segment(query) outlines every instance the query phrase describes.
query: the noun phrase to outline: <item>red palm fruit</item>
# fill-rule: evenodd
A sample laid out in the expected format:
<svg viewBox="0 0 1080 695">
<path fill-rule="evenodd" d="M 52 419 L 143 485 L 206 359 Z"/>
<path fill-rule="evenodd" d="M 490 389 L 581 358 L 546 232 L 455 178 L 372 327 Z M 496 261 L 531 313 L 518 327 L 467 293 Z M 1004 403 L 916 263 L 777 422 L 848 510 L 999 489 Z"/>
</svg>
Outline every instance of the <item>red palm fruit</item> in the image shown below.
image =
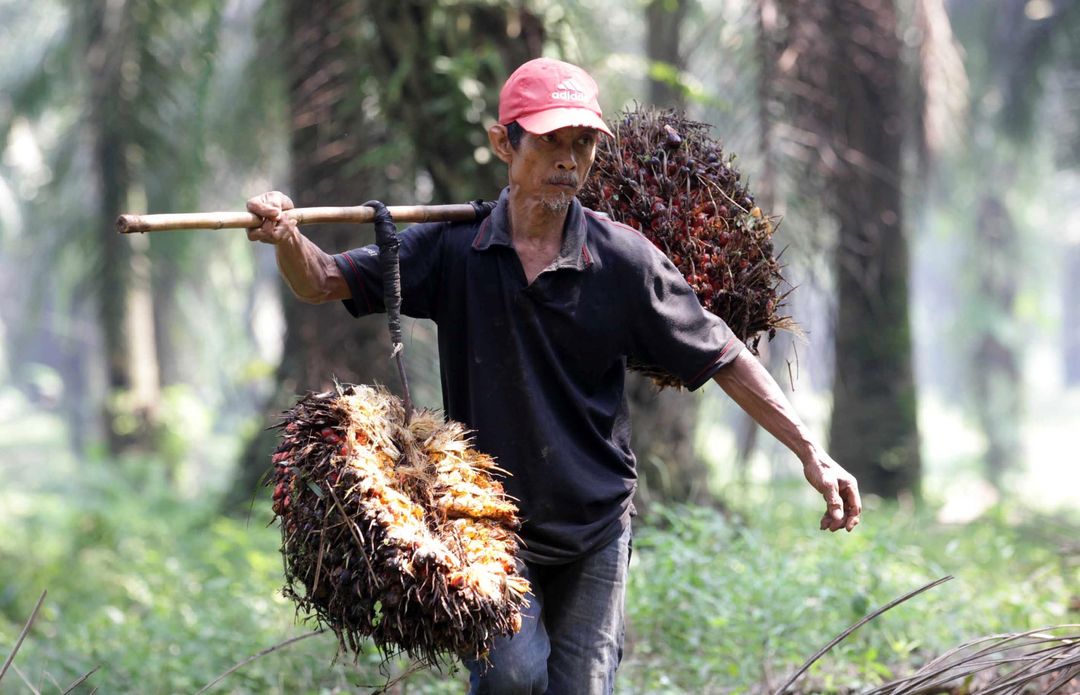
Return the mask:
<svg viewBox="0 0 1080 695">
<path fill-rule="evenodd" d="M 710 136 L 707 124 L 694 122 L 673 111 L 639 108 L 619 115 L 612 126 L 617 137 L 599 142 L 591 175 L 579 195 L 582 203 L 640 231 L 659 249 L 668 255 L 696 290 L 707 308 L 726 320 L 737 336 L 752 347 L 763 331 L 774 336 L 776 328 L 796 328 L 790 318 L 778 315 L 783 279 L 772 249 L 772 227 L 767 216 L 753 206 L 753 197 L 743 184 L 733 156 L 725 155 L 721 143 Z M 660 385 L 678 385 L 678 380 L 650 366 L 631 363 L 629 368 L 647 373 Z M 604 185 L 618 185 L 619 200 L 607 200 Z M 664 211 L 654 205 L 657 194 L 663 194 Z M 738 275 L 738 287 L 732 288 L 731 277 Z M 767 314 L 769 296 L 776 300 Z"/>
</svg>

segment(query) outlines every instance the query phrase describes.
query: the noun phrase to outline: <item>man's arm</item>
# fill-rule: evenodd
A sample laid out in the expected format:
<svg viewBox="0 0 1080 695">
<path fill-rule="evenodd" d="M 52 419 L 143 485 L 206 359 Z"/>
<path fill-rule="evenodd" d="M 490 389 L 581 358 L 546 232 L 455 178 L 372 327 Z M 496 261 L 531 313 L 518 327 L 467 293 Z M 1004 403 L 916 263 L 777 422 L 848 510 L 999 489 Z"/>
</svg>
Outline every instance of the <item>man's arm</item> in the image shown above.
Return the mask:
<svg viewBox="0 0 1080 695">
<path fill-rule="evenodd" d="M 248 239 L 274 245 L 279 269 L 288 286 L 300 300 L 310 303 L 318 303 L 351 298 L 351 292 L 346 281 L 334 260 L 315 244 L 300 233 L 296 222 L 280 212 L 294 208 L 293 202 L 281 192 L 272 191 L 247 200 L 248 211 L 263 218 L 263 223 L 259 228 L 248 230 Z"/>
<path fill-rule="evenodd" d="M 821 528 L 835 531 L 844 528 L 849 532 L 858 524 L 861 511 L 861 501 L 856 480 L 812 440 L 805 426 L 772 376 L 749 351 L 743 349 L 731 363 L 721 368 L 713 378 L 728 395 L 758 423 L 792 451 L 802 461 L 805 479 L 826 499 L 827 510 L 821 521 Z"/>
</svg>

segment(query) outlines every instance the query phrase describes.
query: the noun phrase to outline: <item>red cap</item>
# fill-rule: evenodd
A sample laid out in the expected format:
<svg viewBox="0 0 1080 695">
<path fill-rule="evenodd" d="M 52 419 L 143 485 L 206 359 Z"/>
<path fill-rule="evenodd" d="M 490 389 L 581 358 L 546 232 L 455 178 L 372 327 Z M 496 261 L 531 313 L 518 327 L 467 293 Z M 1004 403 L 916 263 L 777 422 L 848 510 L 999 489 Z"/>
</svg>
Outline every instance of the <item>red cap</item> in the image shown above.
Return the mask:
<svg viewBox="0 0 1080 695">
<path fill-rule="evenodd" d="M 504 125 L 516 121 L 528 132 L 539 136 L 567 126 L 581 126 L 590 127 L 612 135 L 602 118 L 602 112 L 598 103 L 598 87 L 593 78 L 580 68 L 565 62 L 547 58 L 538 58 L 523 64 L 508 78 L 500 93 L 499 104 L 499 122 Z"/>
</svg>

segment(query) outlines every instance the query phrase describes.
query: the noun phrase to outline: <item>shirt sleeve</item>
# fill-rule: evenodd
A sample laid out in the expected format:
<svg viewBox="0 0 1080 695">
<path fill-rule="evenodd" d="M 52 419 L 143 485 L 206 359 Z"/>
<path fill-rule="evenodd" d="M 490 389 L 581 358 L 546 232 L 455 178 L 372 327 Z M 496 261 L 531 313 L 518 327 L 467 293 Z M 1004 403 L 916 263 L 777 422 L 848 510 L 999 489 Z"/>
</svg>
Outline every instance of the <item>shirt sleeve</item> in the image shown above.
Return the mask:
<svg viewBox="0 0 1080 695">
<path fill-rule="evenodd" d="M 639 309 L 631 319 L 631 357 L 645 365 L 662 368 L 679 378 L 691 392 L 706 383 L 719 369 L 732 361 L 744 346 L 722 319 L 704 309 L 693 291 L 674 265 L 657 250 L 647 268 Z"/>
<path fill-rule="evenodd" d="M 402 313 L 411 317 L 436 319 L 436 300 L 440 277 L 440 265 L 443 223 L 415 225 L 401 232 L 399 253 L 402 289 Z M 355 317 L 385 311 L 382 275 L 379 265 L 378 248 L 373 244 L 331 256 L 351 289 L 351 298 L 343 300 L 344 307 Z"/>
</svg>

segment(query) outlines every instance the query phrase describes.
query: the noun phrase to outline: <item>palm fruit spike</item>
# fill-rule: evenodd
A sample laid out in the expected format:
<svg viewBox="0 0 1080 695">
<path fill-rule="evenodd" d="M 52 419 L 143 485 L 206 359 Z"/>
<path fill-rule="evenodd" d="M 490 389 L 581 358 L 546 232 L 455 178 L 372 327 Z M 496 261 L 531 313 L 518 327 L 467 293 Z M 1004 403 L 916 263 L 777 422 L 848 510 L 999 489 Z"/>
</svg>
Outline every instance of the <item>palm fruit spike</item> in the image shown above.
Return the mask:
<svg viewBox="0 0 1080 695">
<path fill-rule="evenodd" d="M 282 440 L 273 458 L 274 513 L 281 526 L 286 585 L 283 592 L 297 604 L 298 612 L 314 618 L 337 635 L 341 651 L 359 653 L 368 637 L 386 658 L 402 652 L 426 665 L 439 666 L 453 658 L 483 659 L 498 635 L 510 635 L 520 629 L 522 608 L 530 585 L 517 572 L 516 509 L 493 475 L 500 472 L 491 458 L 470 448 L 464 428 L 429 411 L 419 412 L 406 424 L 402 402 L 383 388 L 343 385 L 334 392 L 305 395 L 282 419 Z"/>
<path fill-rule="evenodd" d="M 777 329 L 797 329 L 791 317 L 779 315 L 784 297 L 781 266 L 773 254 L 773 221 L 758 208 L 735 165 L 735 155 L 725 155 L 719 142 L 708 135 L 709 127 L 675 112 L 639 107 L 619 115 L 611 126 L 615 137 L 600 140 L 593 171 L 579 195 L 583 204 L 641 232 L 669 258 L 690 284 L 704 307 L 725 320 L 735 334 L 756 353 L 762 332 L 773 338 Z M 660 386 L 683 386 L 679 379 L 656 366 L 631 363 L 629 368 L 648 374 Z"/>
</svg>

